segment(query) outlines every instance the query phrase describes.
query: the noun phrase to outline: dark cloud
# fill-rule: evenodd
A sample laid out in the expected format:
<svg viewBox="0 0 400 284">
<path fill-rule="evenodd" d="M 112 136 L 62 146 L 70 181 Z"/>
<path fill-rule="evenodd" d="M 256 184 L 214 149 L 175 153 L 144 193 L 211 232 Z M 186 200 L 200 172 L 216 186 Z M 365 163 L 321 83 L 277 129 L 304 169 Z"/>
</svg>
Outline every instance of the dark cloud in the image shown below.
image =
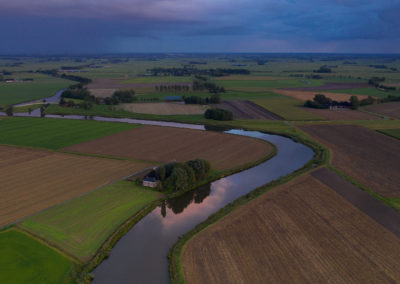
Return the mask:
<svg viewBox="0 0 400 284">
<path fill-rule="evenodd" d="M 0 3 L 0 31 L 2 35 L 1 53 L 61 53 L 135 51 L 313 51 L 346 52 L 358 45 L 370 52 L 400 52 L 400 47 L 392 43 L 400 41 L 400 0 L 302 0 L 174 0 L 116 0 L 112 1 L 100 0 L 17 0 Z"/>
</svg>

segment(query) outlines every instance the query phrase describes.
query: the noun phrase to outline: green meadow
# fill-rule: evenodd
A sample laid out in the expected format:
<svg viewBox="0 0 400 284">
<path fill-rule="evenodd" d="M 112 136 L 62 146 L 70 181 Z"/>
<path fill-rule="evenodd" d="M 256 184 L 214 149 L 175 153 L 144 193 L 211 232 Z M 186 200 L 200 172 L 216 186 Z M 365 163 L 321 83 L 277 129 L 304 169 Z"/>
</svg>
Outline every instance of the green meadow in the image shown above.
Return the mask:
<svg viewBox="0 0 400 284">
<path fill-rule="evenodd" d="M 69 283 L 69 275 L 74 268 L 75 264 L 58 252 L 39 241 L 16 229 L 10 229 L 0 232 L 0 283 L 8 284 L 23 284 L 27 283 L 54 284 Z"/>
<path fill-rule="evenodd" d="M 53 149 L 57 149 L 102 137 L 108 135 L 138 127 L 139 125 L 122 123 L 104 122 L 81 120 L 55 119 L 45 118 L 10 117 L 0 120 L 0 144 L 5 144 Z"/>
<path fill-rule="evenodd" d="M 39 213 L 25 220 L 21 225 L 25 229 L 45 239 L 65 251 L 84 261 L 89 260 L 113 232 L 128 219 L 137 213 L 146 206 L 160 198 L 162 194 L 137 185 L 133 182 L 129 181 L 122 181 L 105 187 L 100 189 Z"/>
<path fill-rule="evenodd" d="M 392 137 L 395 138 L 400 139 L 400 128 L 396 128 L 398 129 L 389 129 L 379 130 L 379 132 L 380 132 L 387 135 Z"/>
</svg>

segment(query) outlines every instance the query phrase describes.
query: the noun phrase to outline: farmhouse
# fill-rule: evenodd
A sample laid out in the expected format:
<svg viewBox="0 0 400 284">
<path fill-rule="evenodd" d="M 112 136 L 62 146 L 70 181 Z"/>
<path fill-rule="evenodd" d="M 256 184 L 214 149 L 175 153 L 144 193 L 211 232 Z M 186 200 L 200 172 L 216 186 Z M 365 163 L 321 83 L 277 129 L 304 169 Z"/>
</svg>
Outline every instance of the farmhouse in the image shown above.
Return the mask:
<svg viewBox="0 0 400 284">
<path fill-rule="evenodd" d="M 16 82 L 16 80 L 12 78 L 9 78 L 4 80 L 6 81 L 4 82 L 9 83 Z"/>
<path fill-rule="evenodd" d="M 156 188 L 158 185 L 158 181 L 153 177 L 148 177 L 148 176 L 143 179 L 142 185 L 147 187 Z"/>
</svg>

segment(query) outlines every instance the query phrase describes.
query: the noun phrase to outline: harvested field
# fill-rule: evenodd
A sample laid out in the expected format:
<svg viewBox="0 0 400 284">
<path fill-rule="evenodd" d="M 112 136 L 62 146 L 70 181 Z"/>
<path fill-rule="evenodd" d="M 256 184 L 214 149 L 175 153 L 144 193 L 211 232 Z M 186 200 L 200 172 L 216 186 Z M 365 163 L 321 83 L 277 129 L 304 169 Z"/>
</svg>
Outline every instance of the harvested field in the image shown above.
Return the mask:
<svg viewBox="0 0 400 284">
<path fill-rule="evenodd" d="M 365 110 L 383 115 L 392 117 L 399 118 L 400 120 L 400 102 L 390 102 L 392 103 L 377 104 L 365 107 Z"/>
<path fill-rule="evenodd" d="M 187 283 L 358 283 L 394 283 L 400 281 L 400 264 L 397 259 L 400 254 L 400 239 L 354 206 L 321 181 L 309 175 L 304 175 L 267 193 L 255 200 L 241 207 L 196 235 L 184 247 L 181 258 L 184 275 Z"/>
<path fill-rule="evenodd" d="M 0 202 L 0 227 L 19 219 L 87 192 L 134 173 L 151 165 L 148 164 L 81 156 L 64 154 L 42 150 L 37 150 L 7 146 L 0 146 L 0 173 L 1 187 L 0 192 L 2 199 Z"/>
<path fill-rule="evenodd" d="M 133 103 L 131 104 L 126 104 L 122 105 L 122 109 L 128 111 L 136 113 L 148 114 L 161 115 L 183 115 L 202 114 L 206 111 L 206 107 L 201 105 L 191 105 L 176 103 Z"/>
<path fill-rule="evenodd" d="M 261 159 L 269 154 L 271 148 L 268 144 L 261 140 L 216 132 L 183 129 L 168 127 L 144 126 L 131 131 L 127 131 L 105 137 L 91 141 L 64 148 L 66 150 L 87 153 L 100 154 L 113 156 L 134 158 L 160 162 L 185 161 L 195 158 L 201 158 L 209 161 L 213 169 L 221 171 L 226 170 Z"/>
<path fill-rule="evenodd" d="M 236 119 L 261 119 L 278 120 L 282 120 L 281 117 L 271 112 L 252 102 L 248 101 L 234 100 L 236 101 L 224 101 L 220 104 L 214 105 L 215 107 L 220 108 L 231 111 Z"/>
<path fill-rule="evenodd" d="M 325 84 L 321 86 L 302 87 L 292 88 L 287 90 L 307 91 L 317 91 L 336 90 L 348 89 L 363 88 L 372 88 L 370 87 L 372 86 L 367 83 L 348 83 L 326 82 Z"/>
<path fill-rule="evenodd" d="M 380 117 L 378 116 L 355 110 L 345 109 L 330 110 L 328 109 L 320 109 L 306 108 L 306 110 L 320 117 L 322 117 L 328 120 L 363 120 L 380 119 Z"/>
<path fill-rule="evenodd" d="M 315 91 L 300 91 L 284 89 L 274 89 L 274 92 L 283 95 L 291 97 L 302 101 L 311 100 L 313 99 L 316 94 L 323 94 L 328 97 L 334 100 L 341 101 L 347 101 L 349 100 L 351 96 L 356 96 L 361 100 L 368 97 L 367 96 L 363 95 L 346 94 L 342 93 L 323 92 Z"/>
<path fill-rule="evenodd" d="M 312 137 L 329 147 L 333 151 L 332 165 L 377 193 L 387 197 L 400 197 L 400 190 L 399 186 L 400 182 L 400 141 L 382 134 L 359 126 L 345 125 L 310 125 L 308 126 L 300 126 L 300 128 Z"/>
</svg>

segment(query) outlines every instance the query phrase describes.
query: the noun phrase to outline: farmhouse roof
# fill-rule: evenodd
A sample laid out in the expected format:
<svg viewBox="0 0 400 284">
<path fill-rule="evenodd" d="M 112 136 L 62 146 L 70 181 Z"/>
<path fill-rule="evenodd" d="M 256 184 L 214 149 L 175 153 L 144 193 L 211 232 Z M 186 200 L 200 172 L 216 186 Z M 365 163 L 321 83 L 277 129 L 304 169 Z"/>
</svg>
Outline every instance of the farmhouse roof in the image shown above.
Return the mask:
<svg viewBox="0 0 400 284">
<path fill-rule="evenodd" d="M 156 182 L 156 179 L 153 177 L 146 177 L 142 180 L 144 181 L 149 182 Z"/>
</svg>

